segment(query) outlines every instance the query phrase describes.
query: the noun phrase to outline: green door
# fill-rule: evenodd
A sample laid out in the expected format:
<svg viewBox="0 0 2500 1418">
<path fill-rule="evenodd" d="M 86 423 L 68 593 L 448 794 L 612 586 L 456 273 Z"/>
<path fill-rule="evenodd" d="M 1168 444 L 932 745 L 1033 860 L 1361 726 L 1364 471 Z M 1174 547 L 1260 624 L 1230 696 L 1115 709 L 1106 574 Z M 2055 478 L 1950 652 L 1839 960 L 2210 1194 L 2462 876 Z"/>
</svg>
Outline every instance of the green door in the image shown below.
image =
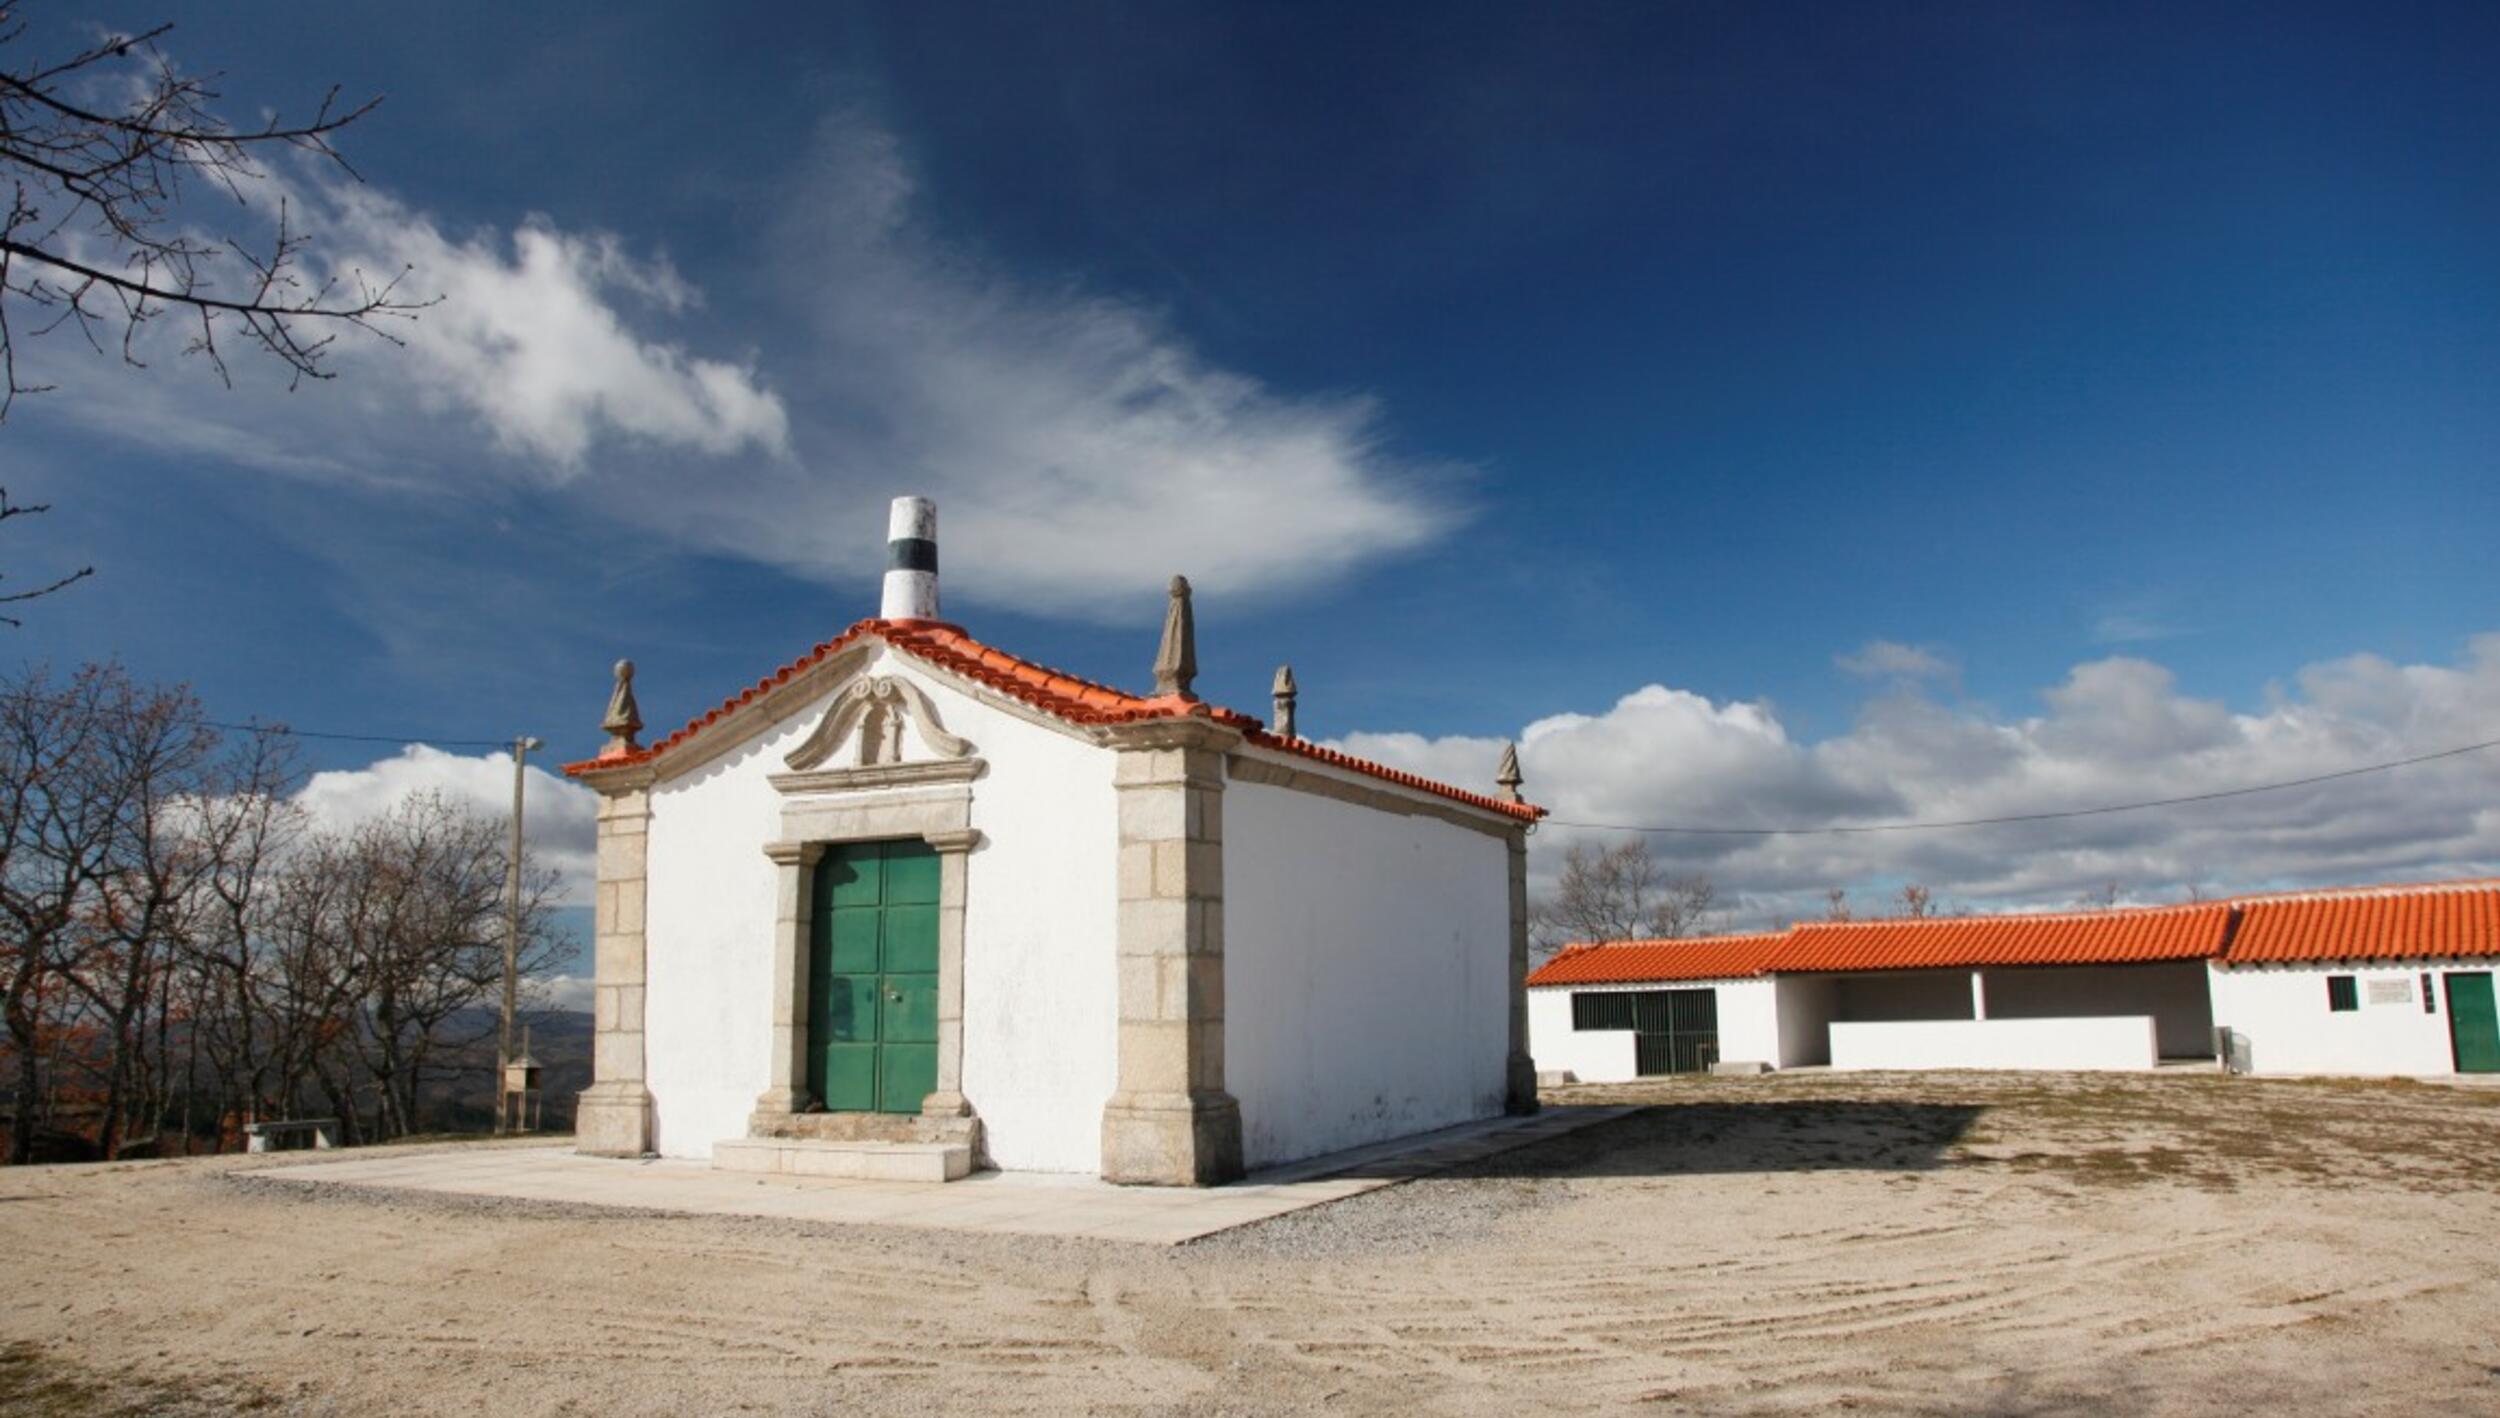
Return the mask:
<svg viewBox="0 0 2500 1418">
<path fill-rule="evenodd" d="M 807 1022 L 809 1089 L 828 1110 L 917 1113 L 936 1080 L 939 858 L 932 848 L 917 840 L 840 844 L 829 848 L 816 868 L 813 889 Z"/>
<path fill-rule="evenodd" d="M 2455 1069 L 2460 1072 L 2500 1072 L 2500 1011 L 2496 1011 L 2492 974 L 2482 973 L 2449 973 L 2445 978 Z"/>
</svg>

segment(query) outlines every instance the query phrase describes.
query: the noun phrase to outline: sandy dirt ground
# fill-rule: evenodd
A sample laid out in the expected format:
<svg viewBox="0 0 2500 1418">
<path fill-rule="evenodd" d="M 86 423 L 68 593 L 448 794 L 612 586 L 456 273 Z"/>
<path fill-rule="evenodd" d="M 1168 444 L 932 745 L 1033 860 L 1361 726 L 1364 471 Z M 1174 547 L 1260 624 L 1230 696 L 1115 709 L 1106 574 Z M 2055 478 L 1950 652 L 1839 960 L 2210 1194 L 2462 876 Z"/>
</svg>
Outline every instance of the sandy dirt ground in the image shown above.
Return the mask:
<svg viewBox="0 0 2500 1418">
<path fill-rule="evenodd" d="M 1556 1097 L 1655 1105 L 1623 1120 L 1440 1176 L 1172 1249 L 645 1214 L 292 1186 L 241 1178 L 230 1160 L 0 1172 L 0 1409 L 28 1412 L 607 1414 L 985 1412 L 1162 1414 L 1671 1412 L 2500 1414 L 2500 1091 L 2394 1083 L 2260 1081 L 2171 1074 L 2145 1077 L 1799 1075 L 1567 1089 Z"/>
</svg>

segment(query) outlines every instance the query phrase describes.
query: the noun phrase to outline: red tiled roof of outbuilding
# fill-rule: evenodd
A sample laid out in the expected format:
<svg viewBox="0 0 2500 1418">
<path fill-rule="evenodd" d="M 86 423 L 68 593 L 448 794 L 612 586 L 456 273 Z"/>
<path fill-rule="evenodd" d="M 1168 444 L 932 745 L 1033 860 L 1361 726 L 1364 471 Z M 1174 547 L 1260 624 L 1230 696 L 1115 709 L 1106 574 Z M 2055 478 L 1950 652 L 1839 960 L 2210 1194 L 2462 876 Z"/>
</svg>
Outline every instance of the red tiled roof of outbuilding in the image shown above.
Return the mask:
<svg viewBox="0 0 2500 1418">
<path fill-rule="evenodd" d="M 1096 726 L 1198 715 L 1242 732 L 1249 743 L 1264 749 L 1288 753 L 1524 821 L 1543 818 L 1544 808 L 1465 790 L 1303 740 L 1270 735 L 1256 717 L 1199 701 L 1139 696 L 1034 663 L 973 639 L 959 627 L 941 622 L 868 620 L 859 622 L 663 738 L 633 753 L 566 764 L 567 775 L 582 776 L 652 763 L 748 704 L 863 639 L 874 637 L 933 666 L 988 687 L 1064 721 L 1081 726 Z"/>
<path fill-rule="evenodd" d="M 1567 946 L 1528 977 L 1530 986 L 1724 979 L 1752 976 L 1760 972 L 1769 953 L 1788 938 L 1786 932 L 1729 936 L 1617 942 Z"/>
<path fill-rule="evenodd" d="M 2115 965 L 2208 959 L 2227 964 L 2419 959 L 2500 959 L 2500 878 L 2264 894 L 2187 905 L 2092 912 L 1803 923 L 1777 934 L 1570 945 L 1528 978 L 1531 985 L 1660 982 L 1764 975 L 2068 965 Z"/>
<path fill-rule="evenodd" d="M 2224 960 L 2230 964 L 2302 961 L 2421 959 L 2500 956 L 2500 887 L 2487 882 L 2376 889 L 2248 900 Z"/>
<path fill-rule="evenodd" d="M 2094 965 L 2201 959 L 2220 954 L 2226 940 L 2232 908 L 2224 903 L 2073 913 L 1798 924 L 1765 963 L 1766 970 L 1788 973 L 1997 966 Z"/>
</svg>

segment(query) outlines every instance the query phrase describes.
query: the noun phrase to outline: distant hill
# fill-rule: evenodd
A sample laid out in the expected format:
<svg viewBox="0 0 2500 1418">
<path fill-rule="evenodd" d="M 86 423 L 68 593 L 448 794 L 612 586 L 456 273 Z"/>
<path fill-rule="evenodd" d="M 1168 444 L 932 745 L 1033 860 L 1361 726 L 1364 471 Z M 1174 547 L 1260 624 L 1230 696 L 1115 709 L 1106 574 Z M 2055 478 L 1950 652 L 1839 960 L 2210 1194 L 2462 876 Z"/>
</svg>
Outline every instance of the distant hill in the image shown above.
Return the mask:
<svg viewBox="0 0 2500 1418">
<path fill-rule="evenodd" d="M 479 1036 L 473 1042 L 443 1055 L 444 1071 L 424 1090 L 428 1127 L 444 1131 L 484 1131 L 491 1127 L 494 1118 L 496 1030 L 497 1014 L 491 1010 L 474 1010 L 455 1017 L 457 1032 Z M 522 1017 L 529 1030 L 529 1049 L 541 1066 L 544 1130 L 564 1133 L 572 1129 L 577 1096 L 592 1080 L 593 1015 L 585 1011 L 531 1011 Z"/>
</svg>

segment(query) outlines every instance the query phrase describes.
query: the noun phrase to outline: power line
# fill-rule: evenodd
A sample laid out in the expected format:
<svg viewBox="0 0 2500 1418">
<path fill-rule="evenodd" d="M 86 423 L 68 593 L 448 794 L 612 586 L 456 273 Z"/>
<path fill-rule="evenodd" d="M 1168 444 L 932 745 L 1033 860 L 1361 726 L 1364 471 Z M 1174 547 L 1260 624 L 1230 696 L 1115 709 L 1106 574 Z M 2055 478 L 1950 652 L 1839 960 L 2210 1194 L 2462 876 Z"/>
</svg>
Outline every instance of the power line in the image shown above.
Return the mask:
<svg viewBox="0 0 2500 1418">
<path fill-rule="evenodd" d="M 1548 826 L 1672 835 L 1765 837 L 1785 835 L 1841 835 L 1942 830 L 2078 818 L 2176 806 L 2261 794 L 2377 773 L 2500 747 L 2500 738 L 2393 761 L 2260 785 L 2159 799 L 2075 809 L 1931 822 L 1902 822 L 1836 826 L 1717 828 L 1675 825 L 1655 826 L 1548 820 Z"/>
<path fill-rule="evenodd" d="M 283 724 L 230 723 L 204 719 L 185 719 L 199 726 L 237 732 L 281 734 L 297 738 L 337 741 L 398 744 L 404 746 L 414 744 L 466 747 L 512 748 L 512 739 L 467 739 L 417 735 L 385 735 L 330 732 L 302 729 Z"/>
<path fill-rule="evenodd" d="M 193 715 L 170 716 L 168 721 L 233 732 L 256 734 L 278 734 L 300 739 L 409 745 L 413 744 L 510 749 L 514 740 L 440 737 L 420 734 L 400 735 L 337 732 L 303 729 L 282 723 L 239 723 L 215 720 Z M 21 698 L 62 708 L 77 703 L 80 696 L 71 694 L 7 696 Z"/>
</svg>

